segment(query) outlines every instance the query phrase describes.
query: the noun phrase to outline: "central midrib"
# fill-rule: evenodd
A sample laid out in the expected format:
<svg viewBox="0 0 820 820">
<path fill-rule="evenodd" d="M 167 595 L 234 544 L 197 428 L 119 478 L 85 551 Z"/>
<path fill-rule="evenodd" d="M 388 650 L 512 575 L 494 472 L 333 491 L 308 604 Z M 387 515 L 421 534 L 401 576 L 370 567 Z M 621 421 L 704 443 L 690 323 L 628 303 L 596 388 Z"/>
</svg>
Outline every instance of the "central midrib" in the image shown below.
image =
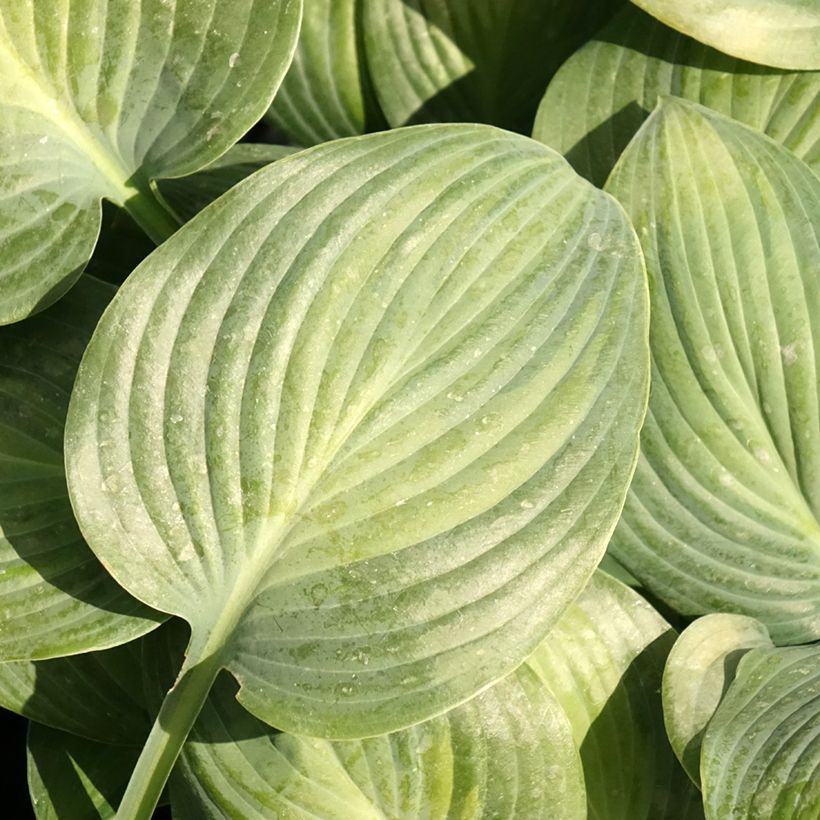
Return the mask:
<svg viewBox="0 0 820 820">
<path fill-rule="evenodd" d="M 10 100 L 7 87 L 0 80 L 0 89 L 3 93 L 0 105 L 18 105 L 41 115 L 88 159 L 104 180 L 109 183 L 110 189 L 99 193 L 108 197 L 121 206 L 142 189 L 130 182 L 136 173 L 126 168 L 121 158 L 110 145 L 101 141 L 79 114 L 72 100 L 46 82 L 47 74 L 36 71 L 24 61 L 9 40 L 7 32 L 3 29 L 0 33 L 0 54 L 5 53 L 5 62 L 14 69 L 17 76 L 23 78 L 28 87 L 25 99 L 18 102 Z"/>
</svg>

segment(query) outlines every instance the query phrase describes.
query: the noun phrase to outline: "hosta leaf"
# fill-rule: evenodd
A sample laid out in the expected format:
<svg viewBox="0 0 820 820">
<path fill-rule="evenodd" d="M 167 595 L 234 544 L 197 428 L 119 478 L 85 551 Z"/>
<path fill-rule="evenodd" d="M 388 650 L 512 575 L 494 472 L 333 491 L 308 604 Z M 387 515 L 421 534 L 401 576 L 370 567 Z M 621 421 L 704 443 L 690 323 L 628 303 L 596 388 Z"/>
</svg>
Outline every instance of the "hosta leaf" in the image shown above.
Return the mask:
<svg viewBox="0 0 820 820">
<path fill-rule="evenodd" d="M 376 129 L 384 123 L 365 64 L 362 22 L 363 0 L 311 0 L 305 7 L 297 48 L 291 65 L 266 117 L 298 145 L 308 146 Z"/>
<path fill-rule="evenodd" d="M 266 165 L 293 153 L 299 149 L 278 145 L 241 143 L 228 150 L 224 155 L 201 171 L 184 178 L 163 180 L 158 185 L 159 189 L 173 207 L 176 213 L 185 221 L 190 220 L 193 216 L 236 184 Z"/>
<path fill-rule="evenodd" d="M 149 180 L 193 173 L 218 157 L 264 113 L 288 65 L 298 34 L 302 0 L 176 1 L 89 0 L 83 3 L 0 0 L 0 163 L 4 170 L 0 187 L 0 239 L 4 247 L 0 269 L 0 324 L 16 321 L 57 298 L 72 284 L 92 253 L 100 226 L 100 201 L 104 198 L 129 209 L 146 230 L 161 240 L 176 226 L 151 193 Z"/>
<path fill-rule="evenodd" d="M 639 231 L 650 277 L 651 307 L 652 390 L 648 416 L 642 432 L 641 459 L 612 546 L 615 555 L 648 589 L 686 615 L 731 610 L 764 622 L 776 643 L 810 641 L 820 637 L 820 426 L 818 383 L 820 327 L 818 224 L 820 213 L 820 179 L 788 151 L 760 134 L 695 104 L 668 97 L 642 128 L 616 168 L 607 186 L 623 203 Z"/>
<path fill-rule="evenodd" d="M 820 645 L 775 649 L 753 649 L 740 660 L 735 679 L 707 729 L 702 746 L 701 773 L 707 818 L 713 820 L 815 820 L 820 809 Z"/>
<path fill-rule="evenodd" d="M 665 660 L 676 633 L 642 597 L 602 572 L 597 572 L 578 600 L 568 608 L 528 662 L 560 702 L 571 722 L 584 767 L 589 819 L 614 820 L 652 820 L 702 817 L 699 797 L 683 775 L 665 736 L 659 689 Z"/>
<path fill-rule="evenodd" d="M 642 267 L 633 231 L 615 202 L 576 176 L 559 156 L 531 140 L 484 126 L 440 126 L 408 129 L 331 143 L 281 160 L 230 191 L 159 248 L 122 287 L 90 343 L 73 396 L 67 447 L 71 493 L 85 533 L 116 578 L 138 597 L 192 624 L 188 686 L 227 666 L 242 683 L 238 698 L 259 717 L 285 730 L 343 738 L 385 733 L 441 713 L 517 667 L 585 584 L 602 554 L 631 474 L 646 388 L 646 319 Z"/>
<path fill-rule="evenodd" d="M 604 0 L 579 3 L 574 0 L 368 0 L 363 0 L 366 55 L 378 99 L 391 127 L 417 122 L 480 121 L 529 132 L 538 100 L 553 73 L 570 54 L 611 15 L 620 3 Z"/>
<path fill-rule="evenodd" d="M 34 721 L 81 736 L 106 743 L 138 746 L 147 737 L 150 726 L 142 685 L 141 647 L 139 642 L 132 642 L 123 646 L 107 650 L 42 661 L 24 662 L 9 662 L 0 664 L 0 706 L 16 712 Z"/>
<path fill-rule="evenodd" d="M 769 134 L 820 172 L 820 72 L 798 72 L 764 67 L 729 57 L 669 28 L 629 3 L 596 37 L 581 48 L 562 66 L 548 87 L 538 112 L 532 136 L 565 154 L 577 171 L 598 185 L 602 185 L 625 147 L 663 94 L 682 97 L 706 106 Z"/>
<path fill-rule="evenodd" d="M 755 647 L 771 647 L 772 643 L 764 626 L 754 619 L 734 614 L 714 614 L 698 619 L 683 632 L 669 655 L 663 677 L 663 696 L 664 718 L 669 738 L 677 756 L 694 782 L 700 784 L 700 751 L 703 733 L 734 677 L 737 665 L 744 653 Z"/>
<path fill-rule="evenodd" d="M 123 642 L 154 628 L 158 616 L 136 601 L 111 579 L 85 544 L 75 522 L 66 487 L 63 454 L 63 432 L 69 397 L 81 356 L 99 318 L 114 293 L 114 287 L 85 276 L 64 302 L 21 325 L 0 328 L 0 659 L 44 658 L 86 651 Z"/>
<path fill-rule="evenodd" d="M 785 68 L 800 69 L 820 69 L 820 8 L 815 0 L 699 0 L 695 2 L 683 3 L 678 0 L 632 0 L 638 5 L 668 25 L 704 43 L 734 56 L 757 63 Z"/>
<path fill-rule="evenodd" d="M 28 738 L 28 780 L 35 820 L 106 820 L 115 816 L 116 808 L 138 755 L 138 749 L 101 744 L 41 725 L 31 724 Z"/>
<path fill-rule="evenodd" d="M 175 816 L 181 820 L 209 817 L 239 817 L 256 820 L 273 817 L 378 820 L 382 818 L 514 818 L 571 820 L 586 817 L 583 775 L 567 718 L 544 686 L 531 671 L 524 667 L 477 697 L 443 715 L 397 733 L 358 741 L 331 741 L 276 733 L 246 712 L 233 698 L 235 687 L 227 678 L 219 680 L 185 747 L 170 787 Z"/>
</svg>

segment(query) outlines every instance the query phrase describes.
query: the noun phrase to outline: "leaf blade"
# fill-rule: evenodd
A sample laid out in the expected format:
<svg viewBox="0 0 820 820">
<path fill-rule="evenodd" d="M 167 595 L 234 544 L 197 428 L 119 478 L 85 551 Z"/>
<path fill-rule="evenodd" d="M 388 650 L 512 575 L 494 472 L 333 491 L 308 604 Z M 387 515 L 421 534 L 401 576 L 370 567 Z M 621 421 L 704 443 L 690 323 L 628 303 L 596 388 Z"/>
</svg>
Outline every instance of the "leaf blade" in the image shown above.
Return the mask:
<svg viewBox="0 0 820 820">
<path fill-rule="evenodd" d="M 133 592 L 187 619 L 195 630 L 193 656 L 218 650 L 235 631 L 230 669 L 244 684 L 239 697 L 255 714 L 283 728 L 340 737 L 382 733 L 442 712 L 516 666 L 590 575 L 604 547 L 634 461 L 635 435 L 645 401 L 645 297 L 642 267 L 631 229 L 613 202 L 578 179 L 558 157 L 530 140 L 480 126 L 420 127 L 333 143 L 284 159 L 238 186 L 167 243 L 128 281 L 98 330 L 73 397 L 67 449 L 72 496 L 85 529 L 113 572 Z M 468 604 L 476 615 L 476 641 L 449 627 Z M 496 642 L 491 624 L 514 594 L 522 604 L 509 614 Z M 409 675 L 417 676 L 397 712 L 394 686 Z M 571 401 L 577 414 L 567 419 L 542 407 Z M 136 534 L 144 559 L 137 568 L 125 559 Z M 543 596 L 558 572 L 566 586 Z M 99 449 L 101 419 L 112 448 Z M 405 641 L 405 662 L 387 635 Z M 475 207 L 465 207 L 464 187 L 472 191 Z M 365 647 L 363 634 L 385 636 Z M 267 215 L 248 228 L 247 214 Z M 262 671 L 273 662 L 280 680 Z M 131 451 L 136 429 L 144 443 Z"/>
</svg>

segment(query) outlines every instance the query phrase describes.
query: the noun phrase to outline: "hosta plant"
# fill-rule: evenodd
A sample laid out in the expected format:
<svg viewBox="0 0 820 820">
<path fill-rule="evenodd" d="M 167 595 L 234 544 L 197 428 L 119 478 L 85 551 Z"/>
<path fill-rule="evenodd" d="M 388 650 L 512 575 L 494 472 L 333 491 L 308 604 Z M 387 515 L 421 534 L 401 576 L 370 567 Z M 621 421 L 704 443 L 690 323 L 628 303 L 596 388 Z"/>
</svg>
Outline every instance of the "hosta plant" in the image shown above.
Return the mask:
<svg viewBox="0 0 820 820">
<path fill-rule="evenodd" d="M 27 719 L 27 812 L 38 818 L 405 818 L 813 820 L 820 814 L 820 378 L 819 20 L 813 4 L 794 0 L 694 4 L 432 0 L 246 1 L 208 0 L 0 0 L 0 706 Z"/>
</svg>

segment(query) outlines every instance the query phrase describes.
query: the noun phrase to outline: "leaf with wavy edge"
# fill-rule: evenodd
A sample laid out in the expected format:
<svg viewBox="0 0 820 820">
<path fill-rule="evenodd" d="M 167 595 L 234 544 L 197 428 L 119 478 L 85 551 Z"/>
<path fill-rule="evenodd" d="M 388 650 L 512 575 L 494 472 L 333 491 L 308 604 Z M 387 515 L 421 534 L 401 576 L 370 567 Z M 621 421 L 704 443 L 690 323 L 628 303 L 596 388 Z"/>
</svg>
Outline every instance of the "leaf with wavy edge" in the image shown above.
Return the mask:
<svg viewBox="0 0 820 820">
<path fill-rule="evenodd" d="M 138 755 L 138 749 L 106 745 L 33 723 L 29 729 L 27 751 L 29 790 L 36 820 L 108 820 L 115 817 L 116 807 Z"/>
<path fill-rule="evenodd" d="M 102 743 L 139 746 L 148 735 L 151 721 L 145 703 L 142 682 L 142 646 L 136 641 L 111 649 L 42 661 L 12 662 L 0 663 L 0 705 L 39 723 Z"/>
<path fill-rule="evenodd" d="M 153 195 L 150 180 L 193 173 L 221 155 L 265 112 L 290 61 L 298 33 L 302 0 L 175 2 L 160 0 L 88 0 L 84 3 L 0 0 L 0 164 L 4 171 L 0 188 L 0 243 L 4 248 L 0 272 L 0 324 L 17 321 L 58 298 L 73 284 L 92 253 L 100 227 L 100 202 L 104 198 L 126 208 L 152 237 L 161 242 L 177 225 Z"/>
<path fill-rule="evenodd" d="M 700 785 L 700 751 L 702 738 L 708 724 L 734 677 L 736 668 L 743 654 L 752 648 L 773 646 L 766 629 L 760 622 L 746 616 L 727 614 L 712 614 L 699 619 L 685 629 L 669 654 L 664 672 L 662 692 L 665 724 L 669 738 L 676 755 L 695 784 Z"/>
<path fill-rule="evenodd" d="M 699 797 L 679 767 L 666 738 L 659 691 L 664 662 L 677 633 L 640 595 L 599 570 L 579 598 L 568 608 L 527 663 L 550 689 L 569 717 L 584 768 L 589 819 L 655 820 L 703 817 Z"/>
<path fill-rule="evenodd" d="M 540 105 L 532 136 L 566 155 L 575 170 L 601 187 L 624 149 L 662 96 L 671 95 L 695 101 L 762 131 L 794 152 L 816 170 L 820 172 L 820 71 L 800 72 L 768 68 L 728 57 L 664 25 L 629 3 L 611 22 L 562 66 L 551 82 Z"/>
<path fill-rule="evenodd" d="M 802 647 L 753 649 L 740 660 L 735 679 L 708 726 L 703 741 L 700 768 L 707 820 L 725 820 L 737 818 L 776 820 L 815 820 L 820 808 L 820 645 Z"/>
<path fill-rule="evenodd" d="M 691 0 L 685 3 L 678 0 L 631 0 L 636 4 L 666 24 L 704 43 L 741 59 L 782 68 L 809 70 L 820 69 L 820 6 L 813 0 Z"/>
<path fill-rule="evenodd" d="M 116 290 L 111 286 L 85 276 L 64 302 L 21 325 L 0 328 L 0 660 L 45 658 L 98 649 L 127 641 L 154 628 L 161 617 L 134 599 L 111 579 L 85 544 L 75 522 L 66 487 L 63 454 L 63 431 L 70 393 L 81 356 L 101 314 Z"/>
<path fill-rule="evenodd" d="M 569 0 L 364 0 L 364 32 L 367 61 L 377 96 L 389 124 L 394 127 L 419 122 L 475 121 L 486 122 L 529 133 L 537 102 L 554 72 L 581 43 L 611 16 L 619 2 L 599 0 L 583 3 Z"/>
<path fill-rule="evenodd" d="M 385 733 L 441 713 L 516 668 L 584 585 L 602 555 L 633 468 L 647 379 L 645 282 L 634 233 L 616 202 L 580 179 L 558 155 L 531 140 L 484 126 L 439 126 L 407 129 L 326 144 L 272 164 L 227 193 L 157 250 L 122 287 L 91 340 L 72 399 L 67 448 L 72 498 L 85 533 L 114 576 L 132 592 L 191 623 L 193 635 L 181 681 L 167 704 L 191 721 L 219 668 L 227 667 L 242 683 L 238 699 L 261 719 L 290 731 L 344 738 Z"/>
<path fill-rule="evenodd" d="M 297 48 L 290 67 L 266 117 L 296 144 L 307 147 L 330 140 L 357 135 L 384 127 L 384 120 L 378 105 L 364 58 L 362 20 L 363 0 L 312 0 L 305 7 Z"/>
<path fill-rule="evenodd" d="M 248 176 L 274 161 L 281 159 L 299 150 L 288 146 L 254 143 L 240 143 L 230 149 L 218 159 L 200 171 L 186 177 L 158 181 L 159 190 L 183 221 L 187 222 L 201 210 Z"/>
<path fill-rule="evenodd" d="M 701 106 L 667 97 L 638 133 L 611 176 L 606 188 L 621 200 L 640 234 L 650 279 L 651 309 L 652 390 L 637 471 L 611 547 L 616 558 L 650 591 L 684 614 L 732 611 L 762 620 L 776 643 L 810 641 L 820 636 L 820 401 L 818 397 L 820 333 L 818 222 L 820 215 L 820 180 L 787 150 L 766 137 Z"/>
</svg>

